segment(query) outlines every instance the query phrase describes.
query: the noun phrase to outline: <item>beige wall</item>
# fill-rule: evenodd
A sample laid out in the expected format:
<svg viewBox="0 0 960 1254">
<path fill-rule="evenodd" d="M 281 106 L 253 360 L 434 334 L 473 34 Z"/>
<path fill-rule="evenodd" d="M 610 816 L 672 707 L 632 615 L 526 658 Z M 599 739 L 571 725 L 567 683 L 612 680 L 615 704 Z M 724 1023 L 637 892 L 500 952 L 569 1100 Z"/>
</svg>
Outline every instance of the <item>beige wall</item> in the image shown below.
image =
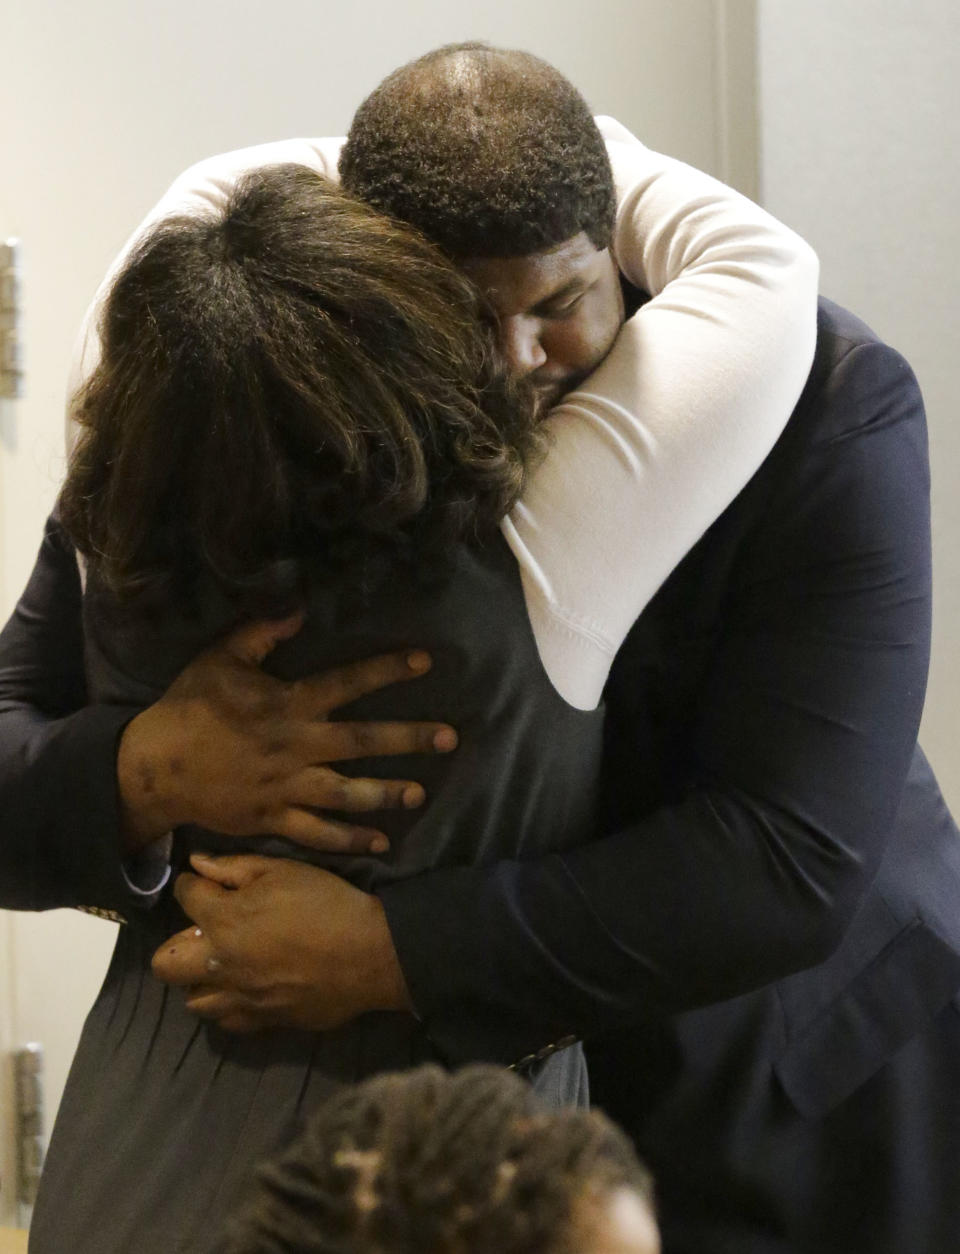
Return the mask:
<svg viewBox="0 0 960 1254">
<path fill-rule="evenodd" d="M 761 0 L 758 38 L 763 202 L 807 237 L 821 254 L 823 292 L 853 309 L 910 359 L 924 391 L 929 419 L 933 483 L 935 584 L 934 650 L 922 740 L 954 809 L 960 811 L 960 562 L 960 423 L 957 419 L 960 261 L 957 240 L 960 193 L 960 113 L 956 93 L 960 75 L 960 5 L 951 0 Z"/>
</svg>

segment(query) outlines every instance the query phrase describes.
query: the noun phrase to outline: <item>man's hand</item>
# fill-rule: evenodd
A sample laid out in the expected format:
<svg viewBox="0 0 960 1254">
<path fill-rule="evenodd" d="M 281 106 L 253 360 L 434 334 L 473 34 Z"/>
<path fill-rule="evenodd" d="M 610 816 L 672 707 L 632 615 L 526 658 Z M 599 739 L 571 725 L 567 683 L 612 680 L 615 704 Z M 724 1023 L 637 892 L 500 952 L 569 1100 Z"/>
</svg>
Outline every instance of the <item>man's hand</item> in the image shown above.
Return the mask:
<svg viewBox="0 0 960 1254">
<path fill-rule="evenodd" d="M 188 917 L 197 925 L 174 936 L 154 953 L 153 972 L 162 982 L 187 988 L 187 1008 L 235 1033 L 282 1026 L 318 1031 L 333 1029 L 370 1010 L 411 1010 L 409 996 L 379 899 L 322 869 L 291 860 L 244 855 L 215 858 L 195 854 L 191 862 L 200 873 L 179 875 L 174 893 Z"/>
<path fill-rule="evenodd" d="M 117 770 L 126 852 L 133 852 L 179 824 L 192 823 L 235 836 L 275 834 L 321 850 L 384 852 L 388 843 L 383 834 L 371 828 L 327 820 L 314 812 L 320 808 L 352 812 L 419 806 L 425 798 L 422 786 L 410 780 L 350 779 L 333 770 L 326 764 L 364 757 L 449 751 L 457 745 L 454 729 L 438 723 L 371 723 L 328 721 L 330 712 L 389 684 L 418 677 L 430 668 L 430 657 L 422 651 L 400 652 L 373 658 L 295 682 L 284 682 L 265 673 L 259 665 L 279 642 L 296 634 L 304 622 L 300 614 L 282 621 L 247 624 L 199 656 L 181 673 L 161 699 L 127 724 L 118 749 Z"/>
</svg>

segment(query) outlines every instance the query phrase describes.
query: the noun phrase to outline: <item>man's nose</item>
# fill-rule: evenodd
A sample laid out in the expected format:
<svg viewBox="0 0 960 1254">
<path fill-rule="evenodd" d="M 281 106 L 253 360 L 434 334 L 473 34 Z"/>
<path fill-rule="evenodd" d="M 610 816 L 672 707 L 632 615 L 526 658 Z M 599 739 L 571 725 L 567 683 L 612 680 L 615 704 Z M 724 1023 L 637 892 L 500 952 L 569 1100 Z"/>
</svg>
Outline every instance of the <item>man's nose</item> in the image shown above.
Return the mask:
<svg viewBox="0 0 960 1254">
<path fill-rule="evenodd" d="M 539 319 L 521 316 L 517 316 L 502 320 L 500 326 L 501 347 L 512 373 L 522 377 L 541 367 L 547 360 L 547 355 L 540 342 L 541 325 Z"/>
</svg>

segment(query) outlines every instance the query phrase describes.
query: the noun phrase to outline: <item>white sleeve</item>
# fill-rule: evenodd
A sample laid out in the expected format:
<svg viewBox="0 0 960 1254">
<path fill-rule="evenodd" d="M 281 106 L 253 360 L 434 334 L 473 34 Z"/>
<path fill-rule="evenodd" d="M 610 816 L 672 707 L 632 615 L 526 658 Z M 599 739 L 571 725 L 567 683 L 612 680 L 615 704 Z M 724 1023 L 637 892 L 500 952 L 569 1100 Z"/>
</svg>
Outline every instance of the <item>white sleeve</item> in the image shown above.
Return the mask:
<svg viewBox="0 0 960 1254">
<path fill-rule="evenodd" d="M 69 410 L 70 402 L 77 389 L 91 374 L 99 359 L 100 350 L 98 324 L 103 301 L 114 279 L 139 241 L 154 224 L 168 217 L 223 208 L 231 191 L 242 175 L 252 170 L 275 164 L 302 164 L 335 181 L 339 181 L 337 165 L 344 138 L 338 138 L 294 139 L 254 146 L 205 159 L 184 171 L 132 233 L 109 268 L 84 316 L 75 346 L 68 378 L 67 403 L 67 449 L 72 447 L 75 433 Z"/>
<path fill-rule="evenodd" d="M 814 253 L 800 238 L 743 196 L 690 166 L 649 151 L 613 119 L 600 118 L 617 184 L 618 212 L 612 249 L 625 276 L 653 297 L 628 321 L 601 366 L 549 415 L 551 448 L 502 528 L 519 563 L 528 610 L 544 668 L 561 696 L 579 709 L 596 707 L 611 663 L 628 630 L 669 573 L 754 474 L 781 433 L 806 381 L 815 348 L 818 263 Z"/>
</svg>

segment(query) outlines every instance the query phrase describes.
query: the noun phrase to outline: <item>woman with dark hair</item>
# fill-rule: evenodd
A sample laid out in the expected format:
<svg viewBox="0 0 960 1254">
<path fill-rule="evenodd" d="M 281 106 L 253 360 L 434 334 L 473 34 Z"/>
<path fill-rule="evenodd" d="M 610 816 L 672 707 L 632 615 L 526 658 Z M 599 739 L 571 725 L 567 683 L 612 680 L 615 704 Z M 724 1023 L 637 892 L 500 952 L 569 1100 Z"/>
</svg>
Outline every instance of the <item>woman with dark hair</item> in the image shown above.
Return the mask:
<svg viewBox="0 0 960 1254">
<path fill-rule="evenodd" d="M 497 1067 L 472 1066 L 450 1075 L 431 1065 L 403 1074 L 385 1074 L 339 1092 L 320 1107 L 301 1136 L 279 1161 L 260 1171 L 251 1198 L 231 1227 L 221 1254 L 487 1254 L 655 1254 L 659 1249 L 650 1178 L 626 1136 L 599 1112 L 548 1109 L 517 1076 Z"/>
<path fill-rule="evenodd" d="M 72 406 L 81 431 L 60 500 L 61 523 L 125 612 L 167 606 L 206 588 L 218 591 L 235 616 L 281 612 L 300 602 L 307 558 L 364 585 L 386 552 L 421 566 L 462 538 L 490 538 L 519 496 L 539 437 L 531 398 L 500 367 L 490 334 L 481 334 L 481 299 L 469 281 L 420 237 L 296 164 L 246 176 L 218 218 L 180 217 L 164 222 L 136 252 L 113 285 L 101 329 L 102 359 Z"/>
<path fill-rule="evenodd" d="M 164 221 L 143 238 L 111 286 L 100 323 L 101 359 L 74 404 L 81 431 L 60 503 L 60 524 L 86 565 L 83 611 L 89 699 L 128 706 L 154 703 L 193 657 L 251 616 L 298 614 L 304 626 L 269 659 L 276 673 L 289 679 L 396 648 L 429 649 L 434 665 L 404 693 L 403 717 L 429 721 L 442 711 L 462 737 L 458 753 L 418 769 L 430 804 L 381 816 L 390 851 L 334 855 L 311 852 L 308 818 L 282 836 L 245 838 L 185 825 L 173 833 L 172 866 L 183 867 L 195 854 L 243 850 L 315 861 L 367 889 L 439 864 L 468 864 L 565 847 L 591 836 L 602 727 L 597 701 L 611 656 L 649 594 L 650 570 L 620 548 L 619 565 L 585 561 L 619 528 L 629 526 L 650 430 L 617 409 L 618 444 L 592 433 L 587 396 L 541 428 L 532 398 L 501 370 L 479 294 L 431 245 L 299 166 L 260 170 L 239 182 L 221 211 Z M 312 1109 L 344 1082 L 427 1061 L 457 1064 L 477 1055 L 439 1054 L 414 1014 L 373 1013 L 330 1033 L 278 1029 L 240 1037 L 198 1020 L 149 970 L 156 949 L 185 925 L 179 909 L 153 885 L 121 932 L 105 984 L 87 1021 L 58 1118 L 33 1224 L 34 1254 L 207 1251 L 258 1162 L 287 1144 Z M 787 362 L 775 354 L 781 426 L 802 384 L 812 342 L 813 293 L 805 247 L 761 214 L 761 233 L 781 260 L 794 247 L 801 263 L 788 285 L 715 265 L 716 226 L 737 214 L 712 181 L 684 170 L 674 230 L 693 236 L 674 249 L 661 231 L 665 284 L 685 276 L 692 285 L 667 308 L 672 343 L 694 290 L 742 285 L 745 317 L 762 301 L 777 311 Z M 552 1102 L 584 1101 L 586 1081 L 580 1045 L 567 1038 L 525 1061 L 533 1085 Z M 569 466 L 565 499 L 530 496 L 528 478 L 572 440 L 592 484 L 588 445 L 598 441 L 609 464 L 605 490 L 581 488 Z M 755 363 L 723 357 L 737 321 L 735 301 L 728 317 L 713 317 L 729 403 L 731 371 L 756 409 Z M 577 630 L 564 632 L 534 611 L 533 577 L 562 584 Z M 552 571 L 535 545 L 508 547 L 498 530 L 520 511 L 551 539 Z M 351 717 L 384 717 L 388 701 L 376 692 L 351 705 Z M 770 438 L 770 416 L 748 455 L 737 452 L 738 473 L 761 458 Z M 764 257 L 752 210 L 745 254 Z M 656 299 L 644 311 L 653 341 L 663 323 Z M 812 335 L 796 342 L 797 314 L 809 305 Z M 612 619 L 597 588 L 600 569 L 616 606 Z M 353 769 L 376 777 L 383 764 L 360 762 Z M 485 1007 L 464 1010 L 475 1026 Z"/>
</svg>

